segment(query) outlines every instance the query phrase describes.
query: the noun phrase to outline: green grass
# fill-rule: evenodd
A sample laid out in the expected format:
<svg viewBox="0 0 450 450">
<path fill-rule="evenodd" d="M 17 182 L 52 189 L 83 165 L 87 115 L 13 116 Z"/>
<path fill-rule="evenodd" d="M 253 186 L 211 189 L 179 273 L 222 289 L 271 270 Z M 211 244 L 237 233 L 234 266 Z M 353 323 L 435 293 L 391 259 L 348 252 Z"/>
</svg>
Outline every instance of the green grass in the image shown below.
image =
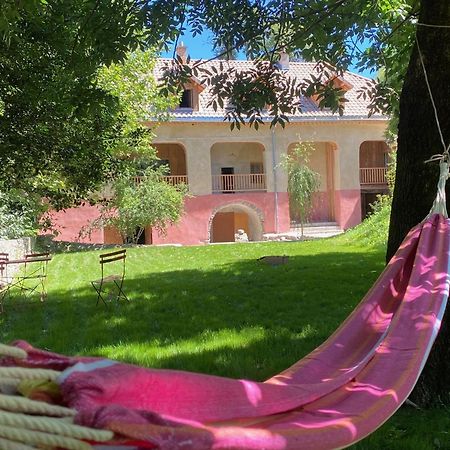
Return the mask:
<svg viewBox="0 0 450 450">
<path fill-rule="evenodd" d="M 24 338 L 36 346 L 67 354 L 99 355 L 145 366 L 180 369 L 234 377 L 264 380 L 292 364 L 325 340 L 350 312 L 367 291 L 383 268 L 384 252 L 381 247 L 358 246 L 353 239 L 343 236 L 336 239 L 306 242 L 236 244 L 195 247 L 142 247 L 128 249 L 126 289 L 131 304 L 95 305 L 95 293 L 89 283 L 99 275 L 98 250 L 56 254 L 49 265 L 48 300 L 41 305 L 37 296 L 24 299 L 15 294 L 5 303 L 5 313 L 0 318 L 2 343 Z M 436 411 L 420 412 L 403 407 L 380 431 L 353 447 L 357 449 L 423 449 L 450 448 L 450 421 L 448 412 Z M 275 267 L 264 264 L 256 259 L 265 255 L 289 255 L 288 264 Z"/>
</svg>

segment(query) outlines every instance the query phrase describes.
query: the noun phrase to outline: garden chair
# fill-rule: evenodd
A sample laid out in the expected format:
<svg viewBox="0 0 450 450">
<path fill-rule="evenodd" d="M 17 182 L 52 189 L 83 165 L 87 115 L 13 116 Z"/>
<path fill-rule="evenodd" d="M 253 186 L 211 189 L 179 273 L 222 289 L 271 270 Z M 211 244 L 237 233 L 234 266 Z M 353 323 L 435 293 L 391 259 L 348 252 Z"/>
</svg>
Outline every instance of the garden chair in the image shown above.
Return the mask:
<svg viewBox="0 0 450 450">
<path fill-rule="evenodd" d="M 25 255 L 23 260 L 19 260 L 16 262 L 23 264 L 23 272 L 17 276 L 17 286 L 21 289 L 21 293 L 26 292 L 30 294 L 37 290 L 40 290 L 40 298 L 42 302 L 47 295 L 46 286 L 48 263 L 52 258 L 51 254 L 47 252 L 36 253 L 34 252 Z"/>
<path fill-rule="evenodd" d="M 3 312 L 3 303 L 5 298 L 12 288 L 19 288 L 22 294 L 24 292 L 30 294 L 37 290 L 40 290 L 40 298 L 42 302 L 47 294 L 45 285 L 47 274 L 47 269 L 48 263 L 51 259 L 50 253 L 34 253 L 26 254 L 24 259 L 10 260 L 7 253 L 0 253 L 0 312 Z M 15 267 L 13 273 L 17 271 L 19 273 L 12 275 L 8 274 L 8 268 L 11 266 Z"/>
<path fill-rule="evenodd" d="M 125 272 L 126 250 L 124 249 L 108 253 L 102 254 L 99 257 L 99 261 L 101 268 L 101 278 L 90 282 L 98 295 L 96 304 L 97 306 L 101 298 L 106 307 L 108 301 L 115 297 L 118 302 L 122 299 L 129 301 L 123 290 L 123 284 L 125 276 Z M 108 268 L 104 266 L 108 264 Z"/>
<path fill-rule="evenodd" d="M 8 289 L 8 279 L 7 262 L 9 258 L 8 253 L 0 252 L 0 313 L 4 312 L 3 311 L 3 301 L 7 293 Z"/>
<path fill-rule="evenodd" d="M 0 252 L 0 284 L 3 284 L 3 282 L 6 282 L 8 278 L 7 273 L 7 265 L 6 263 L 9 259 L 9 254 L 4 252 Z"/>
</svg>

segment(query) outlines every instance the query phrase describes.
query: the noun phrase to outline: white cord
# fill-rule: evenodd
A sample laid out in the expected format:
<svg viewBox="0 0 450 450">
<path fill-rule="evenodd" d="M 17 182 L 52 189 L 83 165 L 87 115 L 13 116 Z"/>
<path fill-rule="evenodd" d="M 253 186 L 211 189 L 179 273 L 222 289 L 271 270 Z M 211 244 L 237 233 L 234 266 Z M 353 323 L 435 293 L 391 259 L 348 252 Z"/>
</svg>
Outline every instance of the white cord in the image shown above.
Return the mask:
<svg viewBox="0 0 450 450">
<path fill-rule="evenodd" d="M 430 97 L 433 108 L 436 121 L 440 137 L 444 150 L 444 154 L 448 155 L 449 147 L 445 143 L 445 142 L 441 128 L 438 114 L 434 99 L 428 77 L 419 43 L 416 33 L 415 38 L 419 56 L 419 57 L 424 74 L 424 76 Z"/>
<path fill-rule="evenodd" d="M 417 22 L 416 25 L 425 26 L 425 27 L 440 28 L 450 28 L 450 25 L 443 25 L 429 24 Z"/>
<path fill-rule="evenodd" d="M 443 215 L 446 219 L 448 216 L 446 206 L 446 199 L 445 188 L 446 182 L 449 177 L 449 160 L 442 158 L 440 165 L 440 174 L 438 183 L 437 194 L 430 212 L 429 215 L 437 213 Z"/>
</svg>

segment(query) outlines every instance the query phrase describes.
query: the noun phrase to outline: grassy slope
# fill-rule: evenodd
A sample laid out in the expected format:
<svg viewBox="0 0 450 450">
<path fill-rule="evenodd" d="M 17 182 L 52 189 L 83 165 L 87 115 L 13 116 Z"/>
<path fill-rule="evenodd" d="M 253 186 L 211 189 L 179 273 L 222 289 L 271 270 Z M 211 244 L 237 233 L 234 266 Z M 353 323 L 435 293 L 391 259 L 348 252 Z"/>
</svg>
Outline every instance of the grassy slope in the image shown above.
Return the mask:
<svg viewBox="0 0 450 450">
<path fill-rule="evenodd" d="M 49 296 L 46 304 L 40 304 L 37 298 L 22 299 L 12 296 L 5 306 L 6 314 L 0 317 L 0 340 L 4 342 L 19 338 L 28 340 L 35 345 L 68 354 L 102 355 L 146 366 L 191 370 L 235 377 L 262 380 L 290 365 L 322 342 L 348 314 L 369 288 L 383 267 L 383 247 L 358 246 L 351 234 L 336 239 L 299 243 L 266 243 L 174 248 L 166 247 L 134 248 L 128 250 L 126 291 L 132 303 L 96 308 L 94 292 L 89 283 L 98 273 L 97 251 L 57 254 L 50 265 L 48 284 Z M 353 448 L 356 449 L 419 449 L 450 448 L 449 434 L 450 418 L 440 411 L 420 412 L 404 408 L 379 431 Z M 263 255 L 290 255 L 288 264 L 273 268 L 256 260 Z"/>
</svg>

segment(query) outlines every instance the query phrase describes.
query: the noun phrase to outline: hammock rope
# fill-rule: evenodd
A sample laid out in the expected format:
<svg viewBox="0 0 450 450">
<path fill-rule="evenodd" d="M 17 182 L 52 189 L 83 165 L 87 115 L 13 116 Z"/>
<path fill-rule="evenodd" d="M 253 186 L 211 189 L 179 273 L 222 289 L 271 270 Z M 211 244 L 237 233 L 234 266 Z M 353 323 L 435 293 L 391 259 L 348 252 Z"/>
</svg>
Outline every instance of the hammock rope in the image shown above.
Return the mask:
<svg viewBox="0 0 450 450">
<path fill-rule="evenodd" d="M 61 374 L 61 372 L 49 369 L 34 369 L 18 367 L 0 367 L 0 379 L 4 377 L 9 378 L 43 380 L 55 381 Z"/>
<path fill-rule="evenodd" d="M 0 448 L 3 450 L 36 450 L 36 446 L 31 446 L 21 443 L 9 440 L 2 438 L 0 438 Z"/>
<path fill-rule="evenodd" d="M 448 159 L 450 147 L 450 143 L 448 146 L 445 142 L 439 118 L 439 116 L 434 98 L 429 80 L 427 71 L 425 66 L 423 54 L 421 50 L 417 34 L 416 32 L 415 36 L 416 46 L 417 46 L 419 58 L 423 72 L 427 88 L 433 109 L 436 122 L 440 138 L 441 143 L 443 147 L 443 152 L 442 156 Z"/>
<path fill-rule="evenodd" d="M 44 402 L 33 400 L 23 397 L 0 394 L 0 409 L 16 412 L 34 414 L 42 414 L 50 416 L 65 417 L 72 417 L 77 413 L 72 409 L 61 406 L 49 404 Z"/>
<path fill-rule="evenodd" d="M 440 214 L 446 218 L 448 218 L 446 203 L 446 194 L 445 189 L 446 183 L 449 177 L 449 160 L 444 156 L 442 156 L 440 164 L 440 172 L 437 189 L 437 194 L 430 212 L 428 217 L 434 214 Z"/>
<path fill-rule="evenodd" d="M 113 439 L 113 433 L 110 431 L 93 429 L 68 423 L 57 419 L 45 417 L 37 417 L 0 411 L 0 424 L 3 425 L 32 430 L 37 431 L 45 432 L 78 439 L 82 439 L 103 442 Z"/>
<path fill-rule="evenodd" d="M 50 404 L 43 401 L 38 401 L 15 395 L 20 384 L 25 380 L 44 380 L 55 379 L 63 372 L 36 368 L 8 367 L 0 367 L 0 377 L 3 375 L 16 378 L 0 378 L 0 404 L 0 449 L 5 450 L 31 450 L 43 446 L 47 448 L 58 448 L 70 450 L 89 450 L 93 447 L 85 441 L 100 442 L 107 442 L 113 439 L 115 434 L 111 431 L 87 427 L 74 424 L 72 419 L 78 411 L 62 406 Z M 13 358 L 17 360 L 24 360 L 29 356 L 26 351 L 18 347 L 0 344 L 0 355 Z"/>
</svg>

